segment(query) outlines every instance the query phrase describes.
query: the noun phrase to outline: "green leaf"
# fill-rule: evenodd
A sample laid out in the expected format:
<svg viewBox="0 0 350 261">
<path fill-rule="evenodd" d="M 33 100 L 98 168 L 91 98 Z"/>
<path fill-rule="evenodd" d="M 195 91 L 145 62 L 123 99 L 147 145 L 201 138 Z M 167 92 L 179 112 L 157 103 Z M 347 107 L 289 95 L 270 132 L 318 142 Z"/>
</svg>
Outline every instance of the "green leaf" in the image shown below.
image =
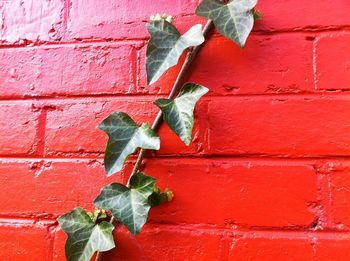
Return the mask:
<svg viewBox="0 0 350 261">
<path fill-rule="evenodd" d="M 226 5 L 219 0 L 203 0 L 196 10 L 196 14 L 207 18 L 212 20 L 216 27 L 219 32 L 226 37 L 237 43 L 240 47 L 244 46 L 247 38 L 253 27 L 254 21 L 254 13 L 253 9 L 257 2 L 257 0 L 230 0 Z"/>
<path fill-rule="evenodd" d="M 66 255 L 68 261 L 89 261 L 96 251 L 107 251 L 115 247 L 114 241 L 112 233 L 114 226 L 107 222 L 102 222 L 99 224 L 95 224 L 88 214 L 81 208 L 77 208 L 68 213 L 58 218 L 59 226 L 65 231 L 68 236 L 65 247 Z"/>
<path fill-rule="evenodd" d="M 148 201 L 152 208 L 153 207 L 158 206 L 166 202 L 168 202 L 172 200 L 174 196 L 173 192 L 169 189 L 168 188 L 164 190 L 165 191 L 161 193 L 159 188 L 155 188 L 153 192 L 148 198 Z"/>
<path fill-rule="evenodd" d="M 107 177 L 121 170 L 124 163 L 130 154 L 134 153 L 136 149 L 140 148 L 145 149 L 151 149 L 158 150 L 160 147 L 160 140 L 158 136 L 150 127 L 147 123 L 143 123 L 139 128 L 136 124 L 126 113 L 119 112 L 117 113 L 113 113 L 104 120 L 99 126 L 99 128 L 107 133 L 109 137 L 108 143 L 106 148 L 104 161 L 107 174 Z"/>
<path fill-rule="evenodd" d="M 175 99 L 159 99 L 155 101 L 155 104 L 162 110 L 164 119 L 172 130 L 177 134 L 186 145 L 190 145 L 192 138 L 192 132 L 194 121 L 194 116 L 193 114 L 194 108 L 197 102 L 202 96 L 208 92 L 208 89 L 200 85 L 193 83 L 186 83 L 179 94 Z"/>
<path fill-rule="evenodd" d="M 128 228 L 130 232 L 135 235 L 139 233 L 141 229 L 147 220 L 149 210 L 151 206 L 148 203 L 148 198 L 152 193 L 155 186 L 156 180 L 149 176 L 144 175 L 144 173 L 139 172 L 131 177 L 130 184 L 131 188 L 118 183 L 114 183 L 103 188 L 99 196 L 95 199 L 94 204 L 99 207 L 110 210 L 115 218 L 116 218 Z"/>
<path fill-rule="evenodd" d="M 147 47 L 146 66 L 148 84 L 152 84 L 158 80 L 163 73 L 171 67 L 177 64 L 180 56 L 186 48 L 199 45 L 203 43 L 204 39 L 202 31 L 202 25 L 199 24 L 194 26 L 181 36 L 174 25 L 163 19 L 160 20 L 154 21 L 147 24 L 147 29 L 151 36 L 150 40 Z"/>
</svg>

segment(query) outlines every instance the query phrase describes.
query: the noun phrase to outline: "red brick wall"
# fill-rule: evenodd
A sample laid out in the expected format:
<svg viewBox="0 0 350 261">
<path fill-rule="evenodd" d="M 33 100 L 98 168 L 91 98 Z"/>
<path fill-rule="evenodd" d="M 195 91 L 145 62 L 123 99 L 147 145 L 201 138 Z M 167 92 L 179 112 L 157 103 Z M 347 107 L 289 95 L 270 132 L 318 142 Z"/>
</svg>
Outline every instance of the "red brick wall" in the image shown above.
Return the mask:
<svg viewBox="0 0 350 261">
<path fill-rule="evenodd" d="M 211 92 L 202 99 L 196 111 L 195 142 L 188 148 L 164 125 L 160 132 L 163 142 L 156 159 L 147 159 L 146 173 L 158 178 L 160 187 L 171 187 L 175 194 L 174 202 L 151 210 L 150 220 L 140 235 L 133 239 L 122 227 L 116 232 L 117 249 L 105 256 L 105 260 L 277 260 L 350 260 L 350 0 L 260 0 L 259 7 L 265 18 L 257 24 L 243 51 L 216 33 L 206 44 L 194 65 L 190 79 L 210 88 Z M 177 27 L 184 31 L 197 22 L 205 23 L 203 18 L 192 17 L 198 0 L 8 0 L 0 2 L 0 199 L 0 260 L 44 260 L 53 261 L 64 260 L 64 233 L 56 226 L 55 217 L 79 205 L 88 209 L 102 186 L 113 181 L 126 181 L 129 168 L 123 174 L 105 178 L 102 163 L 102 154 L 107 137 L 95 126 L 112 111 L 126 111 L 139 121 L 152 121 L 157 111 L 152 101 L 168 92 L 178 68 L 172 69 L 157 84 L 146 86 L 144 59 L 147 36 L 145 22 L 151 14 L 158 12 L 174 14 Z"/>
</svg>

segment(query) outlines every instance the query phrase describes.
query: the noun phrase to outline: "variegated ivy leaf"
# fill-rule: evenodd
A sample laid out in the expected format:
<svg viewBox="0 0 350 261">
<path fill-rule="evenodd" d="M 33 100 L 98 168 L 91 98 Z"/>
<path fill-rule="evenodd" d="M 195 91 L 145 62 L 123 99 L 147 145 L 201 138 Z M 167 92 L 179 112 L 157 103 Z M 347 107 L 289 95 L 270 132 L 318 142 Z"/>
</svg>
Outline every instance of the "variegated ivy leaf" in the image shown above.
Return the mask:
<svg viewBox="0 0 350 261">
<path fill-rule="evenodd" d="M 254 14 L 253 9 L 257 2 L 257 0 L 230 0 L 226 5 L 219 0 L 203 0 L 196 10 L 196 14 L 207 18 L 212 20 L 216 27 L 219 32 L 226 37 L 237 43 L 240 47 L 244 46 L 247 38 L 253 27 L 254 21 Z"/>
<path fill-rule="evenodd" d="M 144 175 L 144 173 L 138 172 L 131 177 L 130 184 L 130 188 L 122 184 L 116 183 L 111 184 L 103 188 L 99 196 L 95 199 L 94 204 L 99 207 L 110 210 L 115 218 L 116 218 L 128 228 L 131 233 L 135 235 L 139 233 L 144 224 L 146 223 L 150 206 L 148 202 L 148 198 L 153 192 L 155 186 L 156 180 L 149 176 Z"/>
<path fill-rule="evenodd" d="M 147 47 L 146 67 L 148 84 L 152 84 L 158 80 L 163 73 L 171 67 L 177 64 L 180 56 L 186 48 L 199 45 L 203 43 L 204 39 L 202 31 L 202 25 L 199 24 L 194 26 L 181 36 L 176 27 L 164 19 L 154 21 L 147 24 L 147 28 L 151 36 L 150 40 Z"/>
<path fill-rule="evenodd" d="M 76 208 L 70 212 L 59 217 L 58 220 L 60 227 L 65 231 L 68 236 L 65 247 L 66 257 L 68 261 L 89 261 L 96 251 L 101 251 L 99 252 L 107 251 L 115 247 L 115 245 L 112 233 L 114 226 L 109 223 L 104 221 L 98 224 L 96 224 L 86 212 L 81 208 Z"/>
<path fill-rule="evenodd" d="M 169 126 L 181 139 L 186 145 L 190 145 L 192 138 L 192 132 L 194 121 L 194 116 L 193 114 L 195 106 L 197 102 L 202 96 L 208 92 L 208 89 L 200 85 L 193 83 L 186 83 L 179 94 L 175 99 L 159 99 L 154 102 L 160 108 L 163 113 L 163 117 L 165 121 Z"/>
<path fill-rule="evenodd" d="M 160 140 L 158 136 L 150 127 L 147 123 L 143 123 L 139 128 L 136 124 L 126 113 L 119 112 L 117 113 L 113 113 L 104 120 L 99 126 L 99 128 L 107 133 L 109 137 L 105 153 L 104 163 L 107 174 L 109 176 L 121 170 L 125 161 L 130 154 L 134 153 L 137 148 L 158 150 L 160 147 Z"/>
</svg>

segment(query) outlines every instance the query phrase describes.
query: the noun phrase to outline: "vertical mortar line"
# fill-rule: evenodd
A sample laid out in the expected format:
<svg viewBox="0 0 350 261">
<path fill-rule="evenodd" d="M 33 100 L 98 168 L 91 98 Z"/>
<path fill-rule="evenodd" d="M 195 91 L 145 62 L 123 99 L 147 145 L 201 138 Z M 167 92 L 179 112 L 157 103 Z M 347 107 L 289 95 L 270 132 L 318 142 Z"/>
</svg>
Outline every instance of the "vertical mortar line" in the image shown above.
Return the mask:
<svg viewBox="0 0 350 261">
<path fill-rule="evenodd" d="M 316 61 L 316 50 L 317 44 L 319 39 L 317 35 L 314 40 L 312 42 L 312 62 L 313 76 L 313 80 L 314 90 L 318 90 L 317 70 Z"/>
<path fill-rule="evenodd" d="M 317 162 L 313 164 L 313 168 L 316 174 L 316 178 L 317 198 L 318 204 L 316 207 L 315 212 L 317 216 L 318 220 L 318 224 L 316 224 L 315 230 L 319 229 L 317 228 L 322 228 L 323 223 L 327 226 L 328 226 L 327 217 L 330 216 L 324 214 L 328 205 L 330 204 L 330 195 L 331 191 L 329 187 L 328 188 L 329 178 L 329 173 L 326 172 L 328 171 L 322 171 L 319 166 Z M 324 163 L 319 163 L 322 164 Z"/>
<path fill-rule="evenodd" d="M 68 38 L 68 21 L 70 17 L 70 14 L 71 0 L 62 0 L 64 1 L 63 18 L 63 31 L 64 29 L 63 35 L 63 39 L 66 41 Z"/>
<path fill-rule="evenodd" d="M 242 238 L 242 234 L 234 228 L 232 228 L 232 231 L 229 236 L 230 236 L 229 245 L 228 244 L 227 255 L 227 260 L 230 260 L 231 252 L 234 251 L 235 246 L 240 238 Z"/>
<path fill-rule="evenodd" d="M 140 82 L 141 66 L 141 55 L 140 50 L 145 47 L 145 42 L 142 42 L 140 48 L 136 50 L 136 78 L 135 85 L 137 94 L 140 90 L 139 91 L 140 86 Z"/>
<path fill-rule="evenodd" d="M 305 229 L 306 236 L 305 240 L 309 243 L 312 249 L 312 259 L 313 261 L 316 257 L 317 251 L 317 237 L 315 236 L 315 232 L 319 231 L 321 229 L 322 231 L 322 225 L 324 221 L 324 217 L 323 212 L 324 212 L 323 193 L 323 176 L 322 170 L 321 172 L 319 168 L 319 164 L 316 160 L 316 162 L 311 162 L 307 164 L 307 165 L 311 167 L 315 173 L 316 177 L 316 200 L 313 205 L 309 206 L 308 208 L 316 217 L 313 222 L 309 225 L 309 227 Z"/>
<path fill-rule="evenodd" d="M 138 91 L 138 74 L 139 70 L 138 66 L 139 52 L 138 44 L 134 44 L 136 45 L 132 45 L 132 49 L 131 54 L 132 58 L 131 67 L 131 72 L 130 70 L 131 77 L 130 81 L 132 84 L 128 89 L 128 93 L 132 94 L 136 94 Z"/>
<path fill-rule="evenodd" d="M 36 143 L 36 147 L 35 154 L 38 156 L 44 157 L 45 145 L 45 134 L 46 130 L 47 112 L 47 107 L 46 109 L 45 107 L 41 109 L 40 112 L 38 119 L 38 127 L 36 137 L 37 142 Z"/>
<path fill-rule="evenodd" d="M 205 127 L 206 127 L 204 140 L 205 146 L 202 152 L 203 152 L 203 154 L 209 153 L 210 149 L 210 130 L 211 132 L 210 125 L 209 107 L 211 100 L 212 99 L 208 99 L 206 103 L 205 122 Z"/>
<path fill-rule="evenodd" d="M 49 261 L 53 261 L 54 253 L 54 249 L 55 237 L 57 229 L 57 225 L 51 225 L 47 227 L 48 232 L 48 236 L 47 249 L 47 253 L 46 260 Z"/>
<path fill-rule="evenodd" d="M 232 232 L 223 231 L 221 235 L 221 239 L 220 246 L 221 257 L 222 261 L 227 261 L 229 260 L 230 252 L 231 247 L 233 239 L 232 240 L 233 236 L 231 233 Z"/>
<path fill-rule="evenodd" d="M 332 184 L 332 180 L 331 173 L 326 173 L 327 183 L 327 196 L 328 212 L 329 212 L 327 216 L 330 220 L 328 220 L 331 224 L 331 225 L 333 228 L 335 224 L 334 220 L 335 221 L 333 213 L 334 213 L 333 208 L 333 195 Z"/>
</svg>

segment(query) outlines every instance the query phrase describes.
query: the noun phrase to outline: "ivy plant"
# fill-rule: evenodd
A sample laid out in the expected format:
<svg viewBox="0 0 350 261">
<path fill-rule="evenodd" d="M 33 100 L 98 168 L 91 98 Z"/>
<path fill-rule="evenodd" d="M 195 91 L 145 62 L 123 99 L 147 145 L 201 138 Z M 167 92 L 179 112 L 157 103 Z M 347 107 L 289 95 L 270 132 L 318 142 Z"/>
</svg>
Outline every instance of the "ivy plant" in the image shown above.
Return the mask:
<svg viewBox="0 0 350 261">
<path fill-rule="evenodd" d="M 230 0 L 225 2 L 218 0 L 203 0 L 196 9 L 196 14 L 208 19 L 204 28 L 199 24 L 195 25 L 182 35 L 172 23 L 172 17 L 156 15 L 147 23 L 147 29 L 150 35 L 146 53 L 147 84 L 153 84 L 170 68 L 177 64 L 182 53 L 187 51 L 187 55 L 171 91 L 167 98 L 158 99 L 154 103 L 160 110 L 152 126 L 147 123 L 138 124 L 127 114 L 123 112 L 116 112 L 109 115 L 98 127 L 108 135 L 108 140 L 105 151 L 104 164 L 107 177 L 120 172 L 129 156 L 137 152 L 138 156 L 127 184 L 113 183 L 104 187 L 94 201 L 95 210 L 88 212 L 79 207 L 59 217 L 58 222 L 63 231 L 68 235 L 65 248 L 66 256 L 68 261 L 89 261 L 97 251 L 96 260 L 100 260 L 102 252 L 109 251 L 115 247 L 113 232 L 115 226 L 123 224 L 132 234 L 137 235 L 147 221 L 149 210 L 154 207 L 171 200 L 173 196 L 172 190 L 166 189 L 162 193 L 156 185 L 156 179 L 147 175 L 139 170 L 144 157 L 146 150 L 159 150 L 161 141 L 156 132 L 163 121 L 174 131 L 187 146 L 191 144 L 194 121 L 194 109 L 199 99 L 209 91 L 206 87 L 196 83 L 186 83 L 182 85 L 185 76 L 191 64 L 214 25 L 219 33 L 231 40 L 243 48 L 253 27 L 254 20 L 261 15 L 254 10 L 257 0 Z"/>
</svg>

